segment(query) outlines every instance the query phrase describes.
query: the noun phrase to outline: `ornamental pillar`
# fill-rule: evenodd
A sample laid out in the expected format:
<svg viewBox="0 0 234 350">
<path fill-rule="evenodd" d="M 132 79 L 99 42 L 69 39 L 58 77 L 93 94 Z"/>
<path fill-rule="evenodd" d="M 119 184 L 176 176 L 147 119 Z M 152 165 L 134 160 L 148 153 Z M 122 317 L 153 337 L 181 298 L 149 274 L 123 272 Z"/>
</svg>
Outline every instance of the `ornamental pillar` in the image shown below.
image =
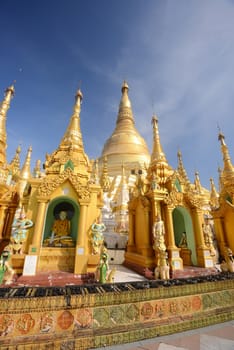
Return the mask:
<svg viewBox="0 0 234 350">
<path fill-rule="evenodd" d="M 198 266 L 205 267 L 212 267 L 214 266 L 213 259 L 210 254 L 210 250 L 206 247 L 204 239 L 203 228 L 202 230 L 203 218 L 203 214 L 202 210 L 198 208 L 195 208 L 192 210 L 193 214 L 194 232 L 196 237 L 197 251 L 197 258 Z"/>
<path fill-rule="evenodd" d="M 227 245 L 224 228 L 224 218 L 222 217 L 215 217 L 214 215 L 213 220 L 214 220 L 215 232 L 218 243 L 218 246 L 220 250 L 220 253 L 223 257 L 226 250 L 224 249 Z"/>
<path fill-rule="evenodd" d="M 4 239 L 9 239 L 9 241 L 11 236 L 12 224 L 13 222 L 16 209 L 11 207 L 9 209 L 8 207 L 7 215 L 5 217 L 3 230 L 2 234 Z"/>
<path fill-rule="evenodd" d="M 0 209 L 0 241 L 3 237 L 4 239 L 3 235 L 3 231 L 4 225 L 6 214 L 7 206 L 1 206 Z"/>
<path fill-rule="evenodd" d="M 143 257 L 144 256 L 152 256 L 153 254 L 153 249 L 152 245 L 151 234 L 152 228 L 150 227 L 149 214 L 150 210 L 149 206 L 145 206 L 144 209 L 144 238 L 142 247 L 141 248 Z"/>
<path fill-rule="evenodd" d="M 183 268 L 183 261 L 180 257 L 180 248 L 178 248 L 175 244 L 174 230 L 173 223 L 173 217 L 172 215 L 173 207 L 166 205 L 165 208 L 166 226 L 167 248 L 169 257 L 169 261 L 172 268 L 172 270 L 182 270 Z"/>
<path fill-rule="evenodd" d="M 32 243 L 29 248 L 29 255 L 39 255 L 39 252 L 41 244 L 43 231 L 45 217 L 47 204 L 47 201 L 40 200 L 39 202 L 36 220 L 33 234 Z"/>
<path fill-rule="evenodd" d="M 75 258 L 74 273 L 77 274 L 83 274 L 87 272 L 88 255 L 87 254 L 87 244 L 88 238 L 86 237 L 87 231 L 86 227 L 87 215 L 87 208 L 88 208 L 87 204 L 81 204 L 80 202 L 80 215 L 78 229 L 78 234 L 75 251 Z"/>
<path fill-rule="evenodd" d="M 80 215 L 78 229 L 78 234 L 76 246 L 80 246 L 84 247 L 85 243 L 85 234 L 86 236 L 85 228 L 87 213 L 87 205 L 81 205 L 80 208 Z"/>
<path fill-rule="evenodd" d="M 133 209 L 129 209 L 129 231 L 128 238 L 127 251 L 132 252 L 134 251 L 135 247 L 134 233 L 135 229 L 135 210 Z"/>
</svg>

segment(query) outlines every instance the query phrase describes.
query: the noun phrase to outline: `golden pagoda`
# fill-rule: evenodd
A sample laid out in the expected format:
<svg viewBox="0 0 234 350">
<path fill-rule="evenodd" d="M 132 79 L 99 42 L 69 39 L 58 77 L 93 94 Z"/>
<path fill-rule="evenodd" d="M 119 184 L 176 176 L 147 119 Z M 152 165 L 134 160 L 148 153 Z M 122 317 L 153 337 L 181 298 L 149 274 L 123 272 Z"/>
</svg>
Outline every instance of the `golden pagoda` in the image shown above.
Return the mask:
<svg viewBox="0 0 234 350">
<path fill-rule="evenodd" d="M 32 147 L 29 147 L 25 161 L 19 175 L 18 184 L 20 199 L 20 204 L 26 213 L 27 219 L 33 223 L 33 227 L 29 229 L 22 253 L 13 255 L 13 265 L 18 273 L 22 273 L 23 269 L 28 273 L 27 268 L 32 265 L 31 274 L 44 271 L 65 271 L 77 274 L 86 274 L 94 272 L 99 261 L 99 255 L 93 256 L 89 238 L 91 226 L 100 214 L 100 209 L 103 204 L 101 187 L 90 179 L 91 166 L 87 155 L 84 150 L 80 125 L 80 116 L 82 97 L 82 92 L 78 90 L 75 97 L 75 103 L 72 115 L 68 126 L 57 149 L 51 154 L 47 154 L 44 166 L 45 173 L 43 175 L 40 169 L 40 161 L 37 162 L 32 175 L 30 169 Z"/>
<path fill-rule="evenodd" d="M 104 185 L 103 180 L 107 181 L 108 177 L 108 195 L 113 211 L 113 217 L 116 222 L 115 227 L 115 232 L 128 234 L 128 211 L 125 198 L 122 202 L 123 194 L 123 186 L 125 187 L 124 192 L 124 198 L 128 197 L 128 193 L 135 185 L 136 178 L 135 174 L 139 171 L 145 174 L 150 160 L 150 156 L 146 142 L 139 133 L 136 128 L 130 100 L 128 94 L 129 88 L 127 82 L 124 81 L 121 89 L 122 93 L 121 99 L 119 105 L 119 109 L 117 117 L 116 126 L 112 134 L 106 142 L 105 142 L 99 162 L 99 171 L 101 175 L 100 183 Z M 106 185 L 102 188 L 107 191 Z M 124 176 L 123 173 L 123 167 L 124 169 Z"/>
<path fill-rule="evenodd" d="M 11 235 L 11 227 L 14 217 L 15 212 L 19 202 L 19 196 L 18 189 L 16 185 L 11 183 L 12 177 L 14 173 L 15 168 L 13 164 L 8 164 L 6 157 L 7 142 L 6 123 L 8 109 L 10 108 L 10 103 L 15 91 L 14 85 L 12 85 L 6 89 L 4 98 L 0 105 L 0 253 L 2 252 L 5 246 L 9 243 Z M 14 162 L 17 168 L 17 161 Z"/>
<path fill-rule="evenodd" d="M 211 179 L 211 196 L 210 201 L 214 222 L 217 241 L 220 250 L 221 258 L 228 260 L 227 251 L 230 250 L 234 253 L 234 238 L 233 234 L 234 216 L 234 169 L 229 152 L 228 146 L 226 144 L 224 135 L 219 131 L 219 140 L 221 144 L 221 150 L 223 157 L 223 169 L 219 169 L 220 172 L 219 177 L 219 195 L 217 192 L 214 185 L 213 181 Z"/>
<path fill-rule="evenodd" d="M 195 180 L 194 184 L 189 182 L 182 160 L 181 152 L 178 153 L 178 169 L 174 170 L 168 163 L 161 144 L 158 126 L 158 118 L 154 115 L 152 119 L 153 131 L 153 148 L 151 158 L 146 178 L 139 174 L 135 192 L 133 192 L 129 202 L 129 233 L 127 249 L 125 256 L 125 264 L 130 267 L 143 273 L 154 268 L 158 265 L 161 258 L 170 265 L 171 272 L 182 271 L 184 265 L 189 265 L 212 268 L 214 265 L 210 250 L 205 243 L 203 230 L 204 218 L 209 200 L 209 192 L 201 186 L 198 174 L 195 174 Z M 158 238 L 156 226 L 161 227 Z M 157 246 L 156 241 L 159 237 L 159 242 Z"/>
<path fill-rule="evenodd" d="M 121 174 L 122 164 L 124 164 L 127 175 L 134 169 L 145 169 L 149 163 L 150 157 L 147 145 L 143 138 L 140 135 L 136 128 L 130 100 L 128 94 L 129 88 L 127 83 L 125 80 L 122 87 L 122 96 L 120 101 L 118 114 L 115 128 L 109 139 L 105 142 L 99 162 L 100 167 L 102 168 L 102 163 L 104 158 L 107 158 L 108 173 L 110 177 L 113 177 Z"/>
</svg>

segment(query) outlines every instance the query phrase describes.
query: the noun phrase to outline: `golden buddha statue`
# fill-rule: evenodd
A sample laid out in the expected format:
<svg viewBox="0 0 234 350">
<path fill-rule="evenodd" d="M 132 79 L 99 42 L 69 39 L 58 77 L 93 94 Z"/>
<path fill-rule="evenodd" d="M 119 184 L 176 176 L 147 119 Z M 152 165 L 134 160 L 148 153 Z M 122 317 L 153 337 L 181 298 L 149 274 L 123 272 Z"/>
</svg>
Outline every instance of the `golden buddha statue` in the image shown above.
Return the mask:
<svg viewBox="0 0 234 350">
<path fill-rule="evenodd" d="M 70 222 L 68 218 L 67 219 L 67 215 L 66 211 L 60 211 L 58 219 L 55 219 L 51 229 L 51 236 L 44 241 L 44 245 L 46 246 L 53 247 L 73 247 L 75 244 L 70 235 Z"/>
</svg>

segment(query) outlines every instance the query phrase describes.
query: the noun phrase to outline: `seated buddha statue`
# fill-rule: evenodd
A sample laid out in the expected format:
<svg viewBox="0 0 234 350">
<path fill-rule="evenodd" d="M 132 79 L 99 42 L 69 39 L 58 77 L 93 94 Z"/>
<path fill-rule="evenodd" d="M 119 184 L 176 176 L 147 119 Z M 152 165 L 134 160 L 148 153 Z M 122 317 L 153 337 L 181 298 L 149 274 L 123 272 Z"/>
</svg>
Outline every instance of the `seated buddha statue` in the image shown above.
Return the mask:
<svg viewBox="0 0 234 350">
<path fill-rule="evenodd" d="M 61 211 L 59 214 L 59 218 L 54 220 L 54 222 L 51 229 L 51 236 L 44 241 L 44 245 L 46 246 L 55 247 L 73 247 L 75 244 L 70 235 L 70 222 L 68 218 L 67 219 L 67 215 L 66 211 Z"/>
</svg>

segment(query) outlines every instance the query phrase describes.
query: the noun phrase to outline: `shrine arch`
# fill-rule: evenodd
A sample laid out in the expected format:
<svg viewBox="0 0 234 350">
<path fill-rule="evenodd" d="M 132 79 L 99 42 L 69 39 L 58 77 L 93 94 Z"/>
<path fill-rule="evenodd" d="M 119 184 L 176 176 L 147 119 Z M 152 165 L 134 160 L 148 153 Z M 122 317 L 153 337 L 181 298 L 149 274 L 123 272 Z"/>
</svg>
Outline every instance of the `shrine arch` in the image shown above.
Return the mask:
<svg viewBox="0 0 234 350">
<path fill-rule="evenodd" d="M 191 259 L 192 265 L 196 266 L 197 265 L 197 261 L 196 246 L 194 236 L 193 225 L 191 217 L 189 211 L 185 208 L 181 206 L 177 206 L 173 211 L 172 216 L 173 214 L 173 224 L 175 239 L 175 243 L 178 247 L 179 246 L 181 239 L 182 235 L 184 232 L 186 233 L 188 249 L 190 249 L 192 254 L 191 255 Z"/>
<path fill-rule="evenodd" d="M 55 219 L 57 219 L 60 211 L 66 211 L 68 219 L 69 219 L 71 224 L 71 228 L 70 235 L 74 242 L 78 241 L 77 240 L 78 225 L 80 212 L 80 208 L 78 204 L 70 198 L 66 197 L 62 196 L 64 197 L 58 197 L 53 200 L 49 203 L 46 215 L 45 223 L 44 228 L 43 239 L 42 243 L 46 238 L 49 238 L 51 234 L 51 228 Z"/>
</svg>

